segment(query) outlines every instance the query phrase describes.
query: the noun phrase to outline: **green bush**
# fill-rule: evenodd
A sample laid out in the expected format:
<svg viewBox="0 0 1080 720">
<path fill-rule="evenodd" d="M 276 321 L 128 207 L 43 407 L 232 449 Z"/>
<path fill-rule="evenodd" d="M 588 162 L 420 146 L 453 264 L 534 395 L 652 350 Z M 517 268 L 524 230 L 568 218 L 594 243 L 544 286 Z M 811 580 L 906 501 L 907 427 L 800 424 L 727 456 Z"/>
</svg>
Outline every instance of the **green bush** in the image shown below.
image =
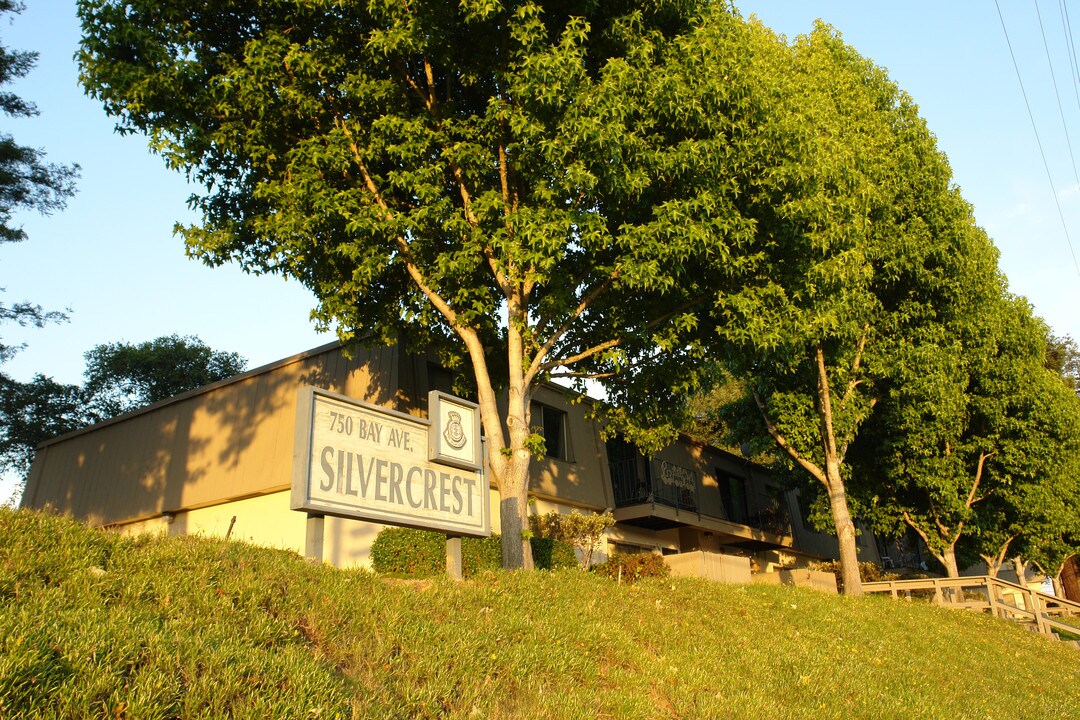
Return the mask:
<svg viewBox="0 0 1080 720">
<path fill-rule="evenodd" d="M 385 528 L 379 533 L 371 548 L 372 569 L 382 574 L 393 574 L 414 577 L 427 577 L 446 572 L 446 548 L 444 535 L 436 532 L 406 528 Z"/>
<path fill-rule="evenodd" d="M 611 512 L 582 514 L 575 509 L 568 514 L 550 512 L 543 515 L 529 517 L 530 528 L 535 537 L 546 538 L 567 543 L 580 554 L 580 567 L 587 570 L 591 564 L 593 552 L 600 546 L 602 537 L 605 530 L 615 524 L 615 519 Z M 534 544 L 534 560 L 536 553 Z"/>
<path fill-rule="evenodd" d="M 578 561 L 572 545 L 565 541 L 541 537 L 532 537 L 531 542 L 534 564 L 537 569 L 548 570 L 564 568 L 578 568 Z"/>
<path fill-rule="evenodd" d="M 927 574 L 910 574 L 904 575 L 894 572 L 886 572 L 879 564 L 869 561 L 859 562 L 860 578 L 862 582 L 880 582 L 904 579 L 913 579 L 931 577 Z M 842 592 L 843 586 L 841 563 L 837 561 L 810 563 L 810 569 L 833 573 L 836 577 L 838 590 Z M 920 594 L 925 591 L 915 591 Z"/>
<path fill-rule="evenodd" d="M 385 528 L 379 534 L 372 546 L 371 555 L 373 569 L 381 574 L 400 575 L 411 577 L 430 577 L 445 573 L 446 563 L 445 535 L 437 532 L 403 528 Z M 501 536 L 494 533 L 486 538 L 464 537 L 462 541 L 462 553 L 463 575 L 467 577 L 501 568 Z M 578 563 L 572 545 L 563 541 L 533 537 L 531 543 L 535 567 L 543 570 L 576 567 Z"/>
<path fill-rule="evenodd" d="M 612 579 L 628 583 L 633 583 L 645 578 L 660 578 L 669 577 L 670 569 L 664 561 L 662 556 L 654 553 L 644 553 L 628 554 L 612 553 L 606 562 L 593 567 L 593 571 Z"/>
<path fill-rule="evenodd" d="M 860 579 L 864 582 L 876 582 L 885 579 L 885 574 L 881 567 L 876 563 L 872 562 L 859 562 L 859 569 Z M 831 572 L 837 577 L 838 588 L 842 588 L 842 565 L 838 560 L 831 561 L 810 563 L 810 569 L 825 572 Z"/>
<path fill-rule="evenodd" d="M 466 537 L 462 538 L 462 553 L 463 575 L 467 577 L 489 571 L 496 571 L 500 569 L 502 560 L 501 549 L 501 537 L 497 534 L 493 534 L 486 538 Z"/>
</svg>

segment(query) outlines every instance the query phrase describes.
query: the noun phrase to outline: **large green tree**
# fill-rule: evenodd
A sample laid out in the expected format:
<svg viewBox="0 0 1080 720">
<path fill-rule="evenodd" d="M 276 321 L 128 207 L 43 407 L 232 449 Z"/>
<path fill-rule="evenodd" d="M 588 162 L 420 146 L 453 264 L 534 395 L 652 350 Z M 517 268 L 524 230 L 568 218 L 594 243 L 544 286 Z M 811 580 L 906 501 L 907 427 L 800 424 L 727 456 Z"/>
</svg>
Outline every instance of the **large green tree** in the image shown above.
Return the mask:
<svg viewBox="0 0 1080 720">
<path fill-rule="evenodd" d="M 174 334 L 139 343 L 120 342 L 99 345 L 84 354 L 86 364 L 84 390 L 98 415 L 104 418 L 116 416 L 241 373 L 246 368 L 246 360 L 237 353 L 213 350 L 197 337 Z"/>
<path fill-rule="evenodd" d="M 190 253 L 210 263 L 236 262 L 251 270 L 295 276 L 316 294 L 316 319 L 341 333 L 395 341 L 404 328 L 413 341 L 439 351 L 449 366 L 471 365 L 488 445 L 488 464 L 500 494 L 504 565 L 516 568 L 532 564 L 524 526 L 530 460 L 543 441 L 531 428 L 531 396 L 539 383 L 556 376 L 614 378 L 648 370 L 657 391 L 638 395 L 653 403 L 672 382 L 693 385 L 693 313 L 723 275 L 742 262 L 755 225 L 745 216 L 745 189 L 768 161 L 770 118 L 761 88 L 775 81 L 754 62 L 775 45 L 770 33 L 738 19 L 729 8 L 694 0 L 651 0 L 645 3 L 543 0 L 342 3 L 328 0 L 80 0 L 82 83 L 128 133 L 144 133 L 165 162 L 204 186 L 192 200 L 203 220 L 182 230 Z M 629 384 L 612 384 L 615 397 L 626 397 Z"/>
<path fill-rule="evenodd" d="M 25 479 L 32 464 L 36 446 L 44 440 L 84 427 L 97 419 L 89 409 L 80 386 L 60 383 L 49 377 L 35 375 L 30 382 L 20 382 L 0 373 L 0 472 Z M 15 497 L 22 492 L 20 483 Z"/>
<path fill-rule="evenodd" d="M 1060 574 L 1061 566 L 1071 555 L 1080 552 L 1080 399 L 1069 387 L 1062 387 L 1057 372 L 1049 372 L 1038 367 L 1038 358 L 1029 358 L 1018 383 L 1002 388 L 1002 396 L 1011 399 L 1010 433 L 1003 434 L 1000 466 L 990 466 L 1000 474 L 982 504 L 976 508 L 973 544 L 993 574 L 1007 558 L 1012 558 L 1019 577 L 1023 577 L 1022 569 L 1026 562 L 1035 562 L 1053 577 Z"/>
<path fill-rule="evenodd" d="M 838 536 L 845 592 L 861 593 L 856 554 L 856 530 L 850 507 L 848 484 L 853 481 L 846 454 L 888 386 L 898 352 L 946 306 L 955 301 L 961 264 L 968 253 L 970 212 L 951 183 L 950 169 L 911 99 L 881 69 L 846 45 L 835 31 L 821 24 L 792 44 L 793 72 L 782 75 L 788 84 L 783 119 L 788 161 L 762 171 L 756 263 L 747 270 L 741 288 L 720 293 L 716 305 L 719 337 L 729 368 L 747 387 L 770 439 L 790 466 L 808 475 L 828 498 L 832 523 Z"/>
<path fill-rule="evenodd" d="M 1080 349 L 1073 338 L 1067 335 L 1059 336 L 1053 333 L 1048 333 L 1047 340 L 1046 367 L 1058 375 L 1065 386 L 1080 396 Z"/>
<path fill-rule="evenodd" d="M 897 530 L 905 525 L 916 531 L 950 576 L 959 575 L 958 552 L 967 539 L 969 560 L 975 552 L 985 557 L 993 570 L 1000 566 L 1014 542 L 1032 540 L 1043 513 L 1036 498 L 1062 480 L 1063 461 L 1078 450 L 1073 396 L 1045 367 L 1044 325 L 1034 317 L 1025 301 L 1005 295 L 1003 286 L 991 282 L 982 302 L 973 302 L 966 313 L 943 325 L 934 338 L 920 338 L 909 347 L 897 367 L 897 381 L 883 402 L 860 453 L 866 473 L 875 477 L 875 485 L 864 488 L 872 517 L 881 531 Z"/>
</svg>

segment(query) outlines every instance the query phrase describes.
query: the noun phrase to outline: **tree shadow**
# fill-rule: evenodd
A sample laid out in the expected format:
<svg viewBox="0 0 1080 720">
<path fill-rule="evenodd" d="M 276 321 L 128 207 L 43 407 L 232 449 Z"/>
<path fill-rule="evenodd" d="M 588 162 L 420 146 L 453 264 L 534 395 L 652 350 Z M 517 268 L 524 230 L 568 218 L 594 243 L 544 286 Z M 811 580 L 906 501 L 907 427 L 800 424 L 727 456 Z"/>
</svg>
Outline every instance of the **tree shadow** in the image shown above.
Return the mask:
<svg viewBox="0 0 1080 720">
<path fill-rule="evenodd" d="M 144 520 L 239 499 L 289 490 L 292 480 L 298 394 L 302 387 L 314 386 L 380 406 L 420 414 L 426 411 L 426 394 L 420 403 L 427 365 L 419 358 L 403 354 L 397 346 L 352 346 L 348 353 L 336 342 L 181 395 L 109 421 L 43 443 L 38 450 L 23 499 L 24 507 L 50 507 L 100 526 Z"/>
</svg>

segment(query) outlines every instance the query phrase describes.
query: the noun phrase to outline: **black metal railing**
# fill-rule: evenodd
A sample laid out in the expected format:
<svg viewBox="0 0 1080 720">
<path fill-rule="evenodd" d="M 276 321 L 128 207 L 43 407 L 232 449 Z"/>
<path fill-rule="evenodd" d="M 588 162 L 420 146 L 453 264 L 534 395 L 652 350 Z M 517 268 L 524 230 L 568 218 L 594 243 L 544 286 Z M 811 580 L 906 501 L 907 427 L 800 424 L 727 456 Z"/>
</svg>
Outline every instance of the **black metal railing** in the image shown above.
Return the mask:
<svg viewBox="0 0 1080 720">
<path fill-rule="evenodd" d="M 691 512 L 699 512 L 702 487 L 701 476 L 688 469 L 660 461 L 642 462 L 639 458 L 629 457 L 613 460 L 609 463 L 615 507 L 623 507 L 652 503 Z M 781 497 L 766 496 L 762 487 L 759 492 L 751 491 L 746 499 L 748 505 L 747 512 L 737 519 L 726 517 L 717 518 L 733 522 L 776 535 L 787 536 L 792 535 L 792 521 Z M 720 511 L 726 516 L 729 511 Z"/>
<path fill-rule="evenodd" d="M 790 513 L 777 503 L 769 505 L 752 514 L 746 524 L 750 527 L 781 536 L 792 536 L 792 525 Z"/>
<path fill-rule="evenodd" d="M 630 458 L 624 460 L 611 462 L 610 467 L 613 489 L 613 493 L 616 507 L 621 507 L 651 502 L 651 491 L 650 484 L 646 478 L 639 476 L 637 458 Z"/>
</svg>

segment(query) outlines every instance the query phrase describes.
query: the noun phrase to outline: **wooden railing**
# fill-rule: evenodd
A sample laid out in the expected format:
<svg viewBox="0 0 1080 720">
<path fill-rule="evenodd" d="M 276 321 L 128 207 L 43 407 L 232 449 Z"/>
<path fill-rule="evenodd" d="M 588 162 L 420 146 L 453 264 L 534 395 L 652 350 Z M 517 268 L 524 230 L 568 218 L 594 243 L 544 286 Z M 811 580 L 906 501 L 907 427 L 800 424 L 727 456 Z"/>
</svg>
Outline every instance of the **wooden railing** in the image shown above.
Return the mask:
<svg viewBox="0 0 1080 720">
<path fill-rule="evenodd" d="M 900 580 L 862 583 L 864 592 L 890 593 L 894 599 L 931 594 L 931 602 L 948 607 L 986 611 L 997 617 L 1028 623 L 1042 633 L 1052 636 L 1055 630 L 1080 635 L 1080 627 L 1057 621 L 1054 617 L 1080 616 L 1080 604 L 990 576 L 975 576 L 955 578 L 932 578 L 912 580 Z"/>
</svg>

